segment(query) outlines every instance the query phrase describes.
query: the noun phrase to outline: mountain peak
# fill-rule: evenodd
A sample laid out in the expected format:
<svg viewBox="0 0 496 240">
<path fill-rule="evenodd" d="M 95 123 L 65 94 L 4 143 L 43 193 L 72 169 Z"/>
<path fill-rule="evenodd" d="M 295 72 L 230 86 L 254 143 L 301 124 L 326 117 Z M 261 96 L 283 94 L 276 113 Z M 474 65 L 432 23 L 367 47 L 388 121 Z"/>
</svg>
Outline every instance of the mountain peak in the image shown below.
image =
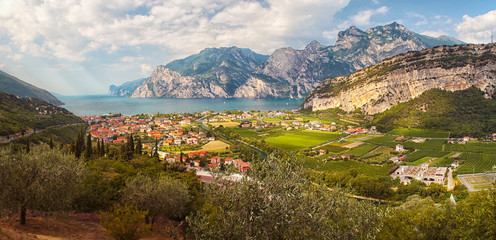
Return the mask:
<svg viewBox="0 0 496 240">
<path fill-rule="evenodd" d="M 340 31 L 338 34 L 338 42 L 339 40 L 339 39 L 344 37 L 347 36 L 366 36 L 367 34 L 363 31 L 359 29 L 356 26 L 352 26 L 350 27 L 344 31 Z"/>
<path fill-rule="evenodd" d="M 326 47 L 318 42 L 319 41 L 314 40 L 308 44 L 305 48 L 305 50 L 309 50 L 314 51 L 320 48 L 324 47 Z"/>
</svg>

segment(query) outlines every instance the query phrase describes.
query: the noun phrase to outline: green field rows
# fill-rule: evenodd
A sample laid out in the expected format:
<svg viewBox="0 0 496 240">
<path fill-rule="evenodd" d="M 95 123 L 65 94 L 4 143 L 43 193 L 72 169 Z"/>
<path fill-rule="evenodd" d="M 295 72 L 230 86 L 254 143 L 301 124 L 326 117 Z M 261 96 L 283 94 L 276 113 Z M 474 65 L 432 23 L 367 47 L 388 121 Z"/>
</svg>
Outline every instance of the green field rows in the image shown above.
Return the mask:
<svg viewBox="0 0 496 240">
<path fill-rule="evenodd" d="M 347 154 L 358 157 L 360 157 L 368 153 L 379 146 L 371 144 L 367 144 L 365 143 L 348 151 Z"/>
<path fill-rule="evenodd" d="M 333 172 L 337 172 L 346 171 L 350 169 L 356 169 L 359 174 L 364 174 L 370 176 L 383 176 L 387 175 L 387 172 L 393 167 L 390 165 L 381 166 L 371 165 L 356 161 L 351 160 L 347 161 L 330 161 L 323 163 L 316 159 L 312 159 L 308 158 L 306 161 L 305 165 L 310 168 L 321 171 Z"/>
<path fill-rule="evenodd" d="M 462 153 L 460 157 L 459 158 L 463 160 L 465 160 L 457 170 L 458 173 L 462 174 L 473 173 L 473 172 L 478 173 L 490 170 L 492 170 L 492 166 L 496 165 L 496 155 L 476 153 Z"/>
<path fill-rule="evenodd" d="M 281 148 L 285 150 L 292 151 L 301 149 L 331 141 L 336 140 L 344 135 L 337 133 L 324 132 L 312 131 L 301 131 L 293 134 L 288 134 L 276 137 L 273 137 L 265 139 L 266 143 Z"/>
<path fill-rule="evenodd" d="M 400 129 L 395 129 L 389 132 L 388 134 L 402 136 L 416 137 L 433 138 L 448 138 L 450 134 L 449 133 L 449 132 L 436 131 L 430 130 L 414 129 L 398 128 Z"/>
</svg>

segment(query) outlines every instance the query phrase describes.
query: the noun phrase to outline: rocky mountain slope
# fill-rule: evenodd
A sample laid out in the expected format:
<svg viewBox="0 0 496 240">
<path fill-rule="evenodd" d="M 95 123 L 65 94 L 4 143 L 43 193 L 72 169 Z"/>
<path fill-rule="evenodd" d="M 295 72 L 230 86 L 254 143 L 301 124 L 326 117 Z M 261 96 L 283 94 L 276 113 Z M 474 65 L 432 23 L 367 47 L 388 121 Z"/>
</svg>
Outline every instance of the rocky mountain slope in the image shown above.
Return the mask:
<svg viewBox="0 0 496 240">
<path fill-rule="evenodd" d="M 183 59 L 174 61 L 164 66 L 158 66 L 147 80 L 132 93 L 131 97 L 154 97 L 177 98 L 200 98 L 231 97 L 235 95 L 238 88 L 247 82 L 255 68 L 264 62 L 268 57 L 258 54 L 248 49 L 243 49 L 235 47 L 229 48 L 207 48 L 199 53 Z"/>
<path fill-rule="evenodd" d="M 382 112 L 400 103 L 416 98 L 426 91 L 435 88 L 452 91 L 463 90 L 473 86 L 484 92 L 486 98 L 494 97 L 496 82 L 496 46 L 493 44 L 441 46 L 416 52 L 410 52 L 387 59 L 375 65 L 353 73 L 349 75 L 326 79 L 307 97 L 302 105 L 304 109 L 310 108 L 314 111 L 336 108 L 340 108 L 346 111 L 352 111 L 360 107 L 365 114 L 374 114 Z"/>
<path fill-rule="evenodd" d="M 2 71 L 0 71 L 0 91 L 7 93 L 16 95 L 20 97 L 26 97 L 24 98 L 34 97 L 41 100 L 57 105 L 61 105 L 65 104 L 47 91 L 25 82 L 17 78 Z"/>
<path fill-rule="evenodd" d="M 406 102 L 397 105 L 385 111 L 375 115 L 370 124 L 376 126 L 379 131 L 386 132 L 398 127 L 428 129 L 448 131 L 451 137 L 458 137 L 471 136 L 478 137 L 493 133 L 496 126 L 495 117 L 496 119 L 496 99 L 488 99 L 483 96 L 486 94 L 476 87 L 471 87 L 465 90 L 455 91 L 447 91 L 434 88 L 426 91 L 419 96 Z"/>
<path fill-rule="evenodd" d="M 158 66 L 148 80 L 134 90 L 130 97 L 201 98 L 208 97 L 239 98 L 293 97 L 298 98 L 306 96 L 325 78 L 345 75 L 376 63 L 384 59 L 402 53 L 424 49 L 439 44 L 460 44 L 458 40 L 447 38 L 435 38 L 419 35 L 396 23 L 388 24 L 363 31 L 355 27 L 340 32 L 335 46 L 325 46 L 314 40 L 302 50 L 296 50 L 292 48 L 282 48 L 275 51 L 269 57 L 257 54 L 248 49 L 232 48 L 209 48 L 187 58 L 174 61 L 164 66 Z"/>
<path fill-rule="evenodd" d="M 108 95 L 113 96 L 129 96 L 141 85 L 142 85 L 144 81 L 148 79 L 149 78 L 144 78 L 135 80 L 127 82 L 126 82 L 118 86 L 114 85 L 110 85 L 108 93 Z"/>
</svg>

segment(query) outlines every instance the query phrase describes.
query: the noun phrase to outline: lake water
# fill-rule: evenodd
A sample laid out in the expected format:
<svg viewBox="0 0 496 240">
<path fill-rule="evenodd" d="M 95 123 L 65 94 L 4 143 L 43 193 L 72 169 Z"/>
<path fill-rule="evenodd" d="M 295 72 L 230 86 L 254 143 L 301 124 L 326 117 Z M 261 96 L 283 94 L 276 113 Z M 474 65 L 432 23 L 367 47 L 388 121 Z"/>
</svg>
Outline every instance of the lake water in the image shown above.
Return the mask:
<svg viewBox="0 0 496 240">
<path fill-rule="evenodd" d="M 303 103 L 304 99 L 293 99 L 289 98 L 277 99 L 225 99 L 221 98 L 207 99 L 170 99 L 148 98 L 134 98 L 110 96 L 73 96 L 57 97 L 66 104 L 62 106 L 77 115 L 81 116 L 98 115 L 112 113 L 120 113 L 126 115 L 130 115 L 142 113 L 173 113 L 200 112 L 212 109 L 216 111 L 231 110 L 258 110 L 262 111 L 275 110 L 291 110 L 299 107 Z"/>
</svg>

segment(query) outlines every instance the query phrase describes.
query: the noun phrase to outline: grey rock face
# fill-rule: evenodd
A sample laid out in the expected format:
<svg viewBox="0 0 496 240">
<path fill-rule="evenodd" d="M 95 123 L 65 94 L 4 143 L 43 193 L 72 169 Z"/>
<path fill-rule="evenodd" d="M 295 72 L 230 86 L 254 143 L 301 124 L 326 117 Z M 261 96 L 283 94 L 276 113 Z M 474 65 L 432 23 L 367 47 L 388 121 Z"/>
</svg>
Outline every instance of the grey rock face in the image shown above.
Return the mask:
<svg viewBox="0 0 496 240">
<path fill-rule="evenodd" d="M 310 108 L 314 111 L 335 108 L 340 108 L 347 111 L 352 111 L 360 107 L 364 113 L 375 114 L 386 110 L 399 103 L 408 101 L 419 96 L 424 92 L 433 88 L 453 91 L 462 90 L 475 86 L 485 92 L 485 97 L 493 97 L 496 85 L 496 45 L 477 45 L 443 46 L 416 52 L 410 52 L 383 61 L 378 64 L 346 76 L 327 79 L 308 96 L 303 103 L 302 108 Z"/>
</svg>

